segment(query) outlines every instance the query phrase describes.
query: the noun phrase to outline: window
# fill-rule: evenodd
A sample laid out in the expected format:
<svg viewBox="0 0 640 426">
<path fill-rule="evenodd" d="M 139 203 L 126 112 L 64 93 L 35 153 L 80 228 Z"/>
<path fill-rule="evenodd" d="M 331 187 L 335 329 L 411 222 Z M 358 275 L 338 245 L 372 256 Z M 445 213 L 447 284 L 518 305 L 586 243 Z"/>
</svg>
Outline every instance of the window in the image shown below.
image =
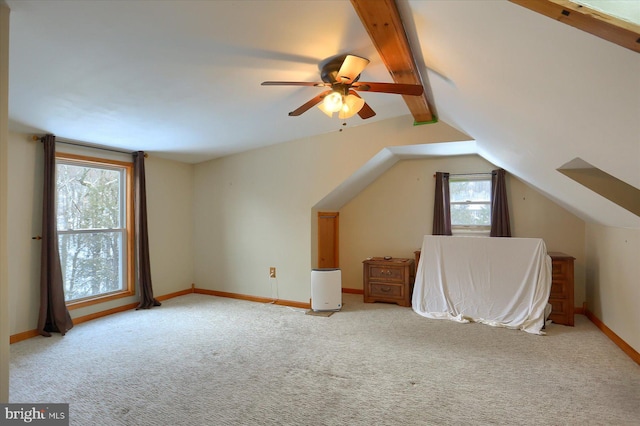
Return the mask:
<svg viewBox="0 0 640 426">
<path fill-rule="evenodd" d="M 57 226 L 59 237 L 59 248 L 66 300 L 70 309 L 133 294 L 133 259 L 132 164 L 67 154 L 58 153 L 56 166 L 57 204 Z"/>
<path fill-rule="evenodd" d="M 488 231 L 491 227 L 491 176 L 483 175 L 469 175 L 471 176 L 458 177 L 452 176 L 449 181 L 450 197 L 450 206 L 452 230 L 457 230 Z"/>
</svg>

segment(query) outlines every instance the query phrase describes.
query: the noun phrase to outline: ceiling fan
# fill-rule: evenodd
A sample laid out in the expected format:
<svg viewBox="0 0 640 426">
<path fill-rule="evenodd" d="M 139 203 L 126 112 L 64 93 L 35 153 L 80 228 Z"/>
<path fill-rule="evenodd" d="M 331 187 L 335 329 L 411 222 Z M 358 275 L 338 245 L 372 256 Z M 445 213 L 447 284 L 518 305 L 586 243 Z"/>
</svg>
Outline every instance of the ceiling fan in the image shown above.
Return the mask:
<svg viewBox="0 0 640 426">
<path fill-rule="evenodd" d="M 363 119 L 371 118 L 376 114 L 366 102 L 358 95 L 357 91 L 398 94 L 403 95 L 419 96 L 423 94 L 423 86 L 418 84 L 381 83 L 371 82 L 359 82 L 360 74 L 368 64 L 370 60 L 357 56 L 348 54 L 332 57 L 321 63 L 321 82 L 264 81 L 261 85 L 266 86 L 304 86 L 325 87 L 329 88 L 288 114 L 290 116 L 298 116 L 316 105 L 331 118 L 337 111 L 339 119 L 345 119 L 357 114 Z"/>
</svg>

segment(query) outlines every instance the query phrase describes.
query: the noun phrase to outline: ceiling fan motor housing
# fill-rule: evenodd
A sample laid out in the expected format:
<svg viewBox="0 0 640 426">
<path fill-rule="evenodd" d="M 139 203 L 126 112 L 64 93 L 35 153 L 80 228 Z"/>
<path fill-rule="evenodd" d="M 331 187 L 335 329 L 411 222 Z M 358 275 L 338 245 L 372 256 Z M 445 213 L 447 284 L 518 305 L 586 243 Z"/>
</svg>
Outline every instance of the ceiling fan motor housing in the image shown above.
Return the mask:
<svg viewBox="0 0 640 426">
<path fill-rule="evenodd" d="M 341 77 L 338 74 L 342 66 L 347 55 L 342 55 L 331 58 L 324 63 L 321 68 L 321 73 L 320 73 L 322 81 L 332 84 L 343 81 L 337 77 Z M 359 73 L 351 82 L 356 82 L 360 77 Z"/>
</svg>

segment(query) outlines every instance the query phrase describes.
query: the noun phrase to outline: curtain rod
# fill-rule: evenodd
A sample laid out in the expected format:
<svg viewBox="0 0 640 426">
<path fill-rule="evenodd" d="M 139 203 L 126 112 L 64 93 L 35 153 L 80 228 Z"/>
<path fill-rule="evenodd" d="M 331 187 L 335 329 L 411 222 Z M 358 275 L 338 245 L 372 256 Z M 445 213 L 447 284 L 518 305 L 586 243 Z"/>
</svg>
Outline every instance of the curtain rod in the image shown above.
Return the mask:
<svg viewBox="0 0 640 426">
<path fill-rule="evenodd" d="M 462 173 L 454 174 L 450 173 L 449 176 L 469 176 L 488 175 L 493 175 L 494 172 L 479 172 L 477 173 Z M 435 177 L 436 175 L 437 174 L 432 175 Z"/>
<path fill-rule="evenodd" d="M 449 174 L 449 176 L 464 176 L 483 175 L 491 175 L 494 173 L 492 172 L 481 172 L 477 173 L 465 173 L 453 174 Z"/>
<path fill-rule="evenodd" d="M 119 153 L 124 154 L 132 154 L 137 151 L 129 151 L 119 150 L 111 148 L 103 147 L 82 142 L 69 139 L 61 138 L 56 138 L 56 143 L 60 143 L 70 145 L 107 151 Z M 42 137 L 36 136 L 38 135 L 33 135 L 32 138 L 35 141 L 42 141 Z M 144 152 L 144 157 L 147 158 L 148 154 Z"/>
</svg>

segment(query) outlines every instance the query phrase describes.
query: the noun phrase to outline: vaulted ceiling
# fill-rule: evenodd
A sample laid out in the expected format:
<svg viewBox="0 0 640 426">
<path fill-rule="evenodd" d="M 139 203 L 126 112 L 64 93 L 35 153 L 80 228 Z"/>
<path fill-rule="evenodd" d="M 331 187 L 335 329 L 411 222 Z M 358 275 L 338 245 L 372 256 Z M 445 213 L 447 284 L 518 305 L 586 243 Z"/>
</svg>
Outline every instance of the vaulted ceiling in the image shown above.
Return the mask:
<svg viewBox="0 0 640 426">
<path fill-rule="evenodd" d="M 386 69 L 390 59 L 378 53 L 375 36 L 366 30 L 357 2 L 343 1 L 173 1 L 155 2 L 53 1 L 6 0 L 11 9 L 10 94 L 10 121 L 12 130 L 38 133 L 51 132 L 60 137 L 131 150 L 142 150 L 194 163 L 263 146 L 338 130 L 343 124 L 314 109 L 296 118 L 286 114 L 318 93 L 315 87 L 260 87 L 264 80 L 319 81 L 319 62 L 338 53 L 351 53 L 370 59 L 361 80 L 391 82 L 398 77 Z M 397 0 L 397 4 L 418 73 L 427 90 L 420 107 L 475 139 L 478 154 L 522 179 L 587 220 L 615 226 L 640 228 L 639 217 L 576 183 L 556 170 L 577 157 L 636 188 L 640 188 L 640 55 L 634 51 L 507 1 L 463 1 Z M 406 115 L 408 126 L 416 120 L 415 107 L 408 108 L 402 96 L 366 92 L 362 96 L 378 115 L 365 121 L 356 116 L 346 122 L 349 127 Z"/>
</svg>

